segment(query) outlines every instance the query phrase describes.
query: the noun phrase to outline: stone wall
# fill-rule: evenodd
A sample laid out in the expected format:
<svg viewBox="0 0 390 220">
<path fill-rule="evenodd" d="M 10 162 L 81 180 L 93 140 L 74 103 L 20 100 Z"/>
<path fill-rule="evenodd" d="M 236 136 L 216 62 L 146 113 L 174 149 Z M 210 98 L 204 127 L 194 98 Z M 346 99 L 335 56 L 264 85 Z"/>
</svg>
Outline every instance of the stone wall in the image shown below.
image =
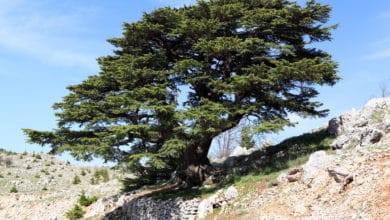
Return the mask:
<svg viewBox="0 0 390 220">
<path fill-rule="evenodd" d="M 164 200 L 156 199 L 149 197 L 140 197 L 132 200 L 126 203 L 105 215 L 104 219 L 107 220 L 111 219 L 142 220 L 177 220 L 181 219 L 185 220 L 196 219 L 199 202 L 199 199 L 185 200 L 181 198 Z"/>
</svg>

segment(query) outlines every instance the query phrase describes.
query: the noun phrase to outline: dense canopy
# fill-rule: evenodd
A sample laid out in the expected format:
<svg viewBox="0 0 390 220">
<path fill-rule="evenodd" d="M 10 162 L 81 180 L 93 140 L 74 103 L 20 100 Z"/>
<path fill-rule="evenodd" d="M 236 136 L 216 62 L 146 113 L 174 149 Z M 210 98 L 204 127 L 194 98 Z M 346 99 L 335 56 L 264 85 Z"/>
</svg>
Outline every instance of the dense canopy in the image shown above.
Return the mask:
<svg viewBox="0 0 390 220">
<path fill-rule="evenodd" d="M 61 102 L 54 104 L 59 127 L 51 131 L 39 131 L 24 129 L 31 142 L 51 146 L 53 154 L 68 151 L 77 158 L 87 160 L 98 157 L 124 165 L 141 176 L 152 180 L 169 177 L 170 173 L 176 169 L 178 178 L 188 185 L 200 185 L 210 168 L 207 156 L 213 138 L 219 134 L 235 127 L 245 118 L 249 118 L 258 132 L 274 131 L 291 124 L 288 118 L 288 113 L 296 113 L 307 116 L 324 116 L 328 111 L 320 109 L 321 103 L 312 100 L 318 95 L 317 85 L 333 85 L 338 79 L 336 72 L 337 65 L 326 52 L 312 47 L 312 43 L 331 40 L 331 30 L 336 26 L 326 26 L 331 8 L 309 0 L 304 7 L 286 0 L 212 0 L 198 1 L 195 5 L 178 8 L 161 8 L 145 14 L 140 21 L 124 24 L 123 36 L 107 40 L 116 47 L 114 54 L 99 58 L 100 72 L 77 85 L 68 86 L 69 93 Z"/>
</svg>

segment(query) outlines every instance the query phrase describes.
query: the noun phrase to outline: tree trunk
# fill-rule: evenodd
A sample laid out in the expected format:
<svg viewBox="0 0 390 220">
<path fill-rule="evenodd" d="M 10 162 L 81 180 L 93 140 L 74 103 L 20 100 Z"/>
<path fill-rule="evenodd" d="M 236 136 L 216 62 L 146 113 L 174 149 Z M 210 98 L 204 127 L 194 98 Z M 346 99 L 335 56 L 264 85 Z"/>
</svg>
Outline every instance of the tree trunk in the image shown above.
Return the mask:
<svg viewBox="0 0 390 220">
<path fill-rule="evenodd" d="M 212 171 L 212 167 L 209 160 L 207 156 L 213 138 L 210 138 L 206 140 L 201 140 L 187 146 L 187 148 L 183 150 L 182 156 L 178 166 L 177 176 L 183 188 L 187 188 L 195 186 L 201 186 L 204 181 L 208 175 L 210 175 Z"/>
</svg>

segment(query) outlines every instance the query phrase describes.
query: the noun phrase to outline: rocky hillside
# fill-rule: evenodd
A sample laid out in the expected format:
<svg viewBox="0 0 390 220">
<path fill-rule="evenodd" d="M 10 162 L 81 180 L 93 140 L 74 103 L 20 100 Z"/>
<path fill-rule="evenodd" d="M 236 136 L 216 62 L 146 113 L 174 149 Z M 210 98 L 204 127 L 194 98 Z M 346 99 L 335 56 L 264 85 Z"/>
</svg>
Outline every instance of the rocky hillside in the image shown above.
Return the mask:
<svg viewBox="0 0 390 220">
<path fill-rule="evenodd" d="M 119 192 L 121 185 L 120 180 L 124 177 L 120 172 L 112 170 L 106 167 L 90 167 L 74 166 L 67 162 L 58 160 L 55 157 L 40 153 L 28 154 L 29 153 L 17 154 L 1 150 L 0 153 L 0 219 L 65 219 L 65 213 L 73 207 L 77 200 L 81 191 L 85 191 L 86 195 L 101 198 Z"/>
<path fill-rule="evenodd" d="M 81 190 L 85 190 L 88 196 L 98 196 L 98 200 L 89 206 L 81 207 L 85 212 L 83 219 L 243 219 L 390 219 L 390 98 L 372 99 L 359 111 L 354 110 L 331 120 L 328 126 L 304 135 L 288 139 L 279 144 L 256 150 L 237 149 L 231 157 L 214 164 L 217 168 L 216 173 L 205 187 L 182 191 L 175 190 L 175 185 L 152 186 L 126 193 L 119 193 L 121 173 L 109 170 L 109 181 L 105 182 L 103 177 L 95 174 L 102 168 L 74 167 L 46 155 L 25 155 L 6 155 L 3 151 L 0 175 L 1 192 L 0 197 L 0 219 L 64 219 L 65 212 L 75 206 Z M 75 176 L 80 177 L 81 183 L 73 184 Z M 18 192 L 12 194 L 14 187 Z"/>
</svg>

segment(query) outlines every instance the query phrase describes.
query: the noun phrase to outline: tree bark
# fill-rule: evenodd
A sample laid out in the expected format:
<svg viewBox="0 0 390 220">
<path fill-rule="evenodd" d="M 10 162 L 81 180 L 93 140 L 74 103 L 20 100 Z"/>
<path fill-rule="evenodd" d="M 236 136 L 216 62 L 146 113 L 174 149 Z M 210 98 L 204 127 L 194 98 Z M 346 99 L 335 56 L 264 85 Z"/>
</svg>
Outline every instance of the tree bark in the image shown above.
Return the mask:
<svg viewBox="0 0 390 220">
<path fill-rule="evenodd" d="M 213 169 L 207 156 L 213 138 L 209 138 L 206 140 L 199 140 L 194 143 L 187 146 L 183 151 L 181 159 L 178 166 L 177 172 L 177 176 L 180 183 L 183 188 L 187 188 L 195 186 L 201 186 L 206 178 L 211 174 Z"/>
</svg>

